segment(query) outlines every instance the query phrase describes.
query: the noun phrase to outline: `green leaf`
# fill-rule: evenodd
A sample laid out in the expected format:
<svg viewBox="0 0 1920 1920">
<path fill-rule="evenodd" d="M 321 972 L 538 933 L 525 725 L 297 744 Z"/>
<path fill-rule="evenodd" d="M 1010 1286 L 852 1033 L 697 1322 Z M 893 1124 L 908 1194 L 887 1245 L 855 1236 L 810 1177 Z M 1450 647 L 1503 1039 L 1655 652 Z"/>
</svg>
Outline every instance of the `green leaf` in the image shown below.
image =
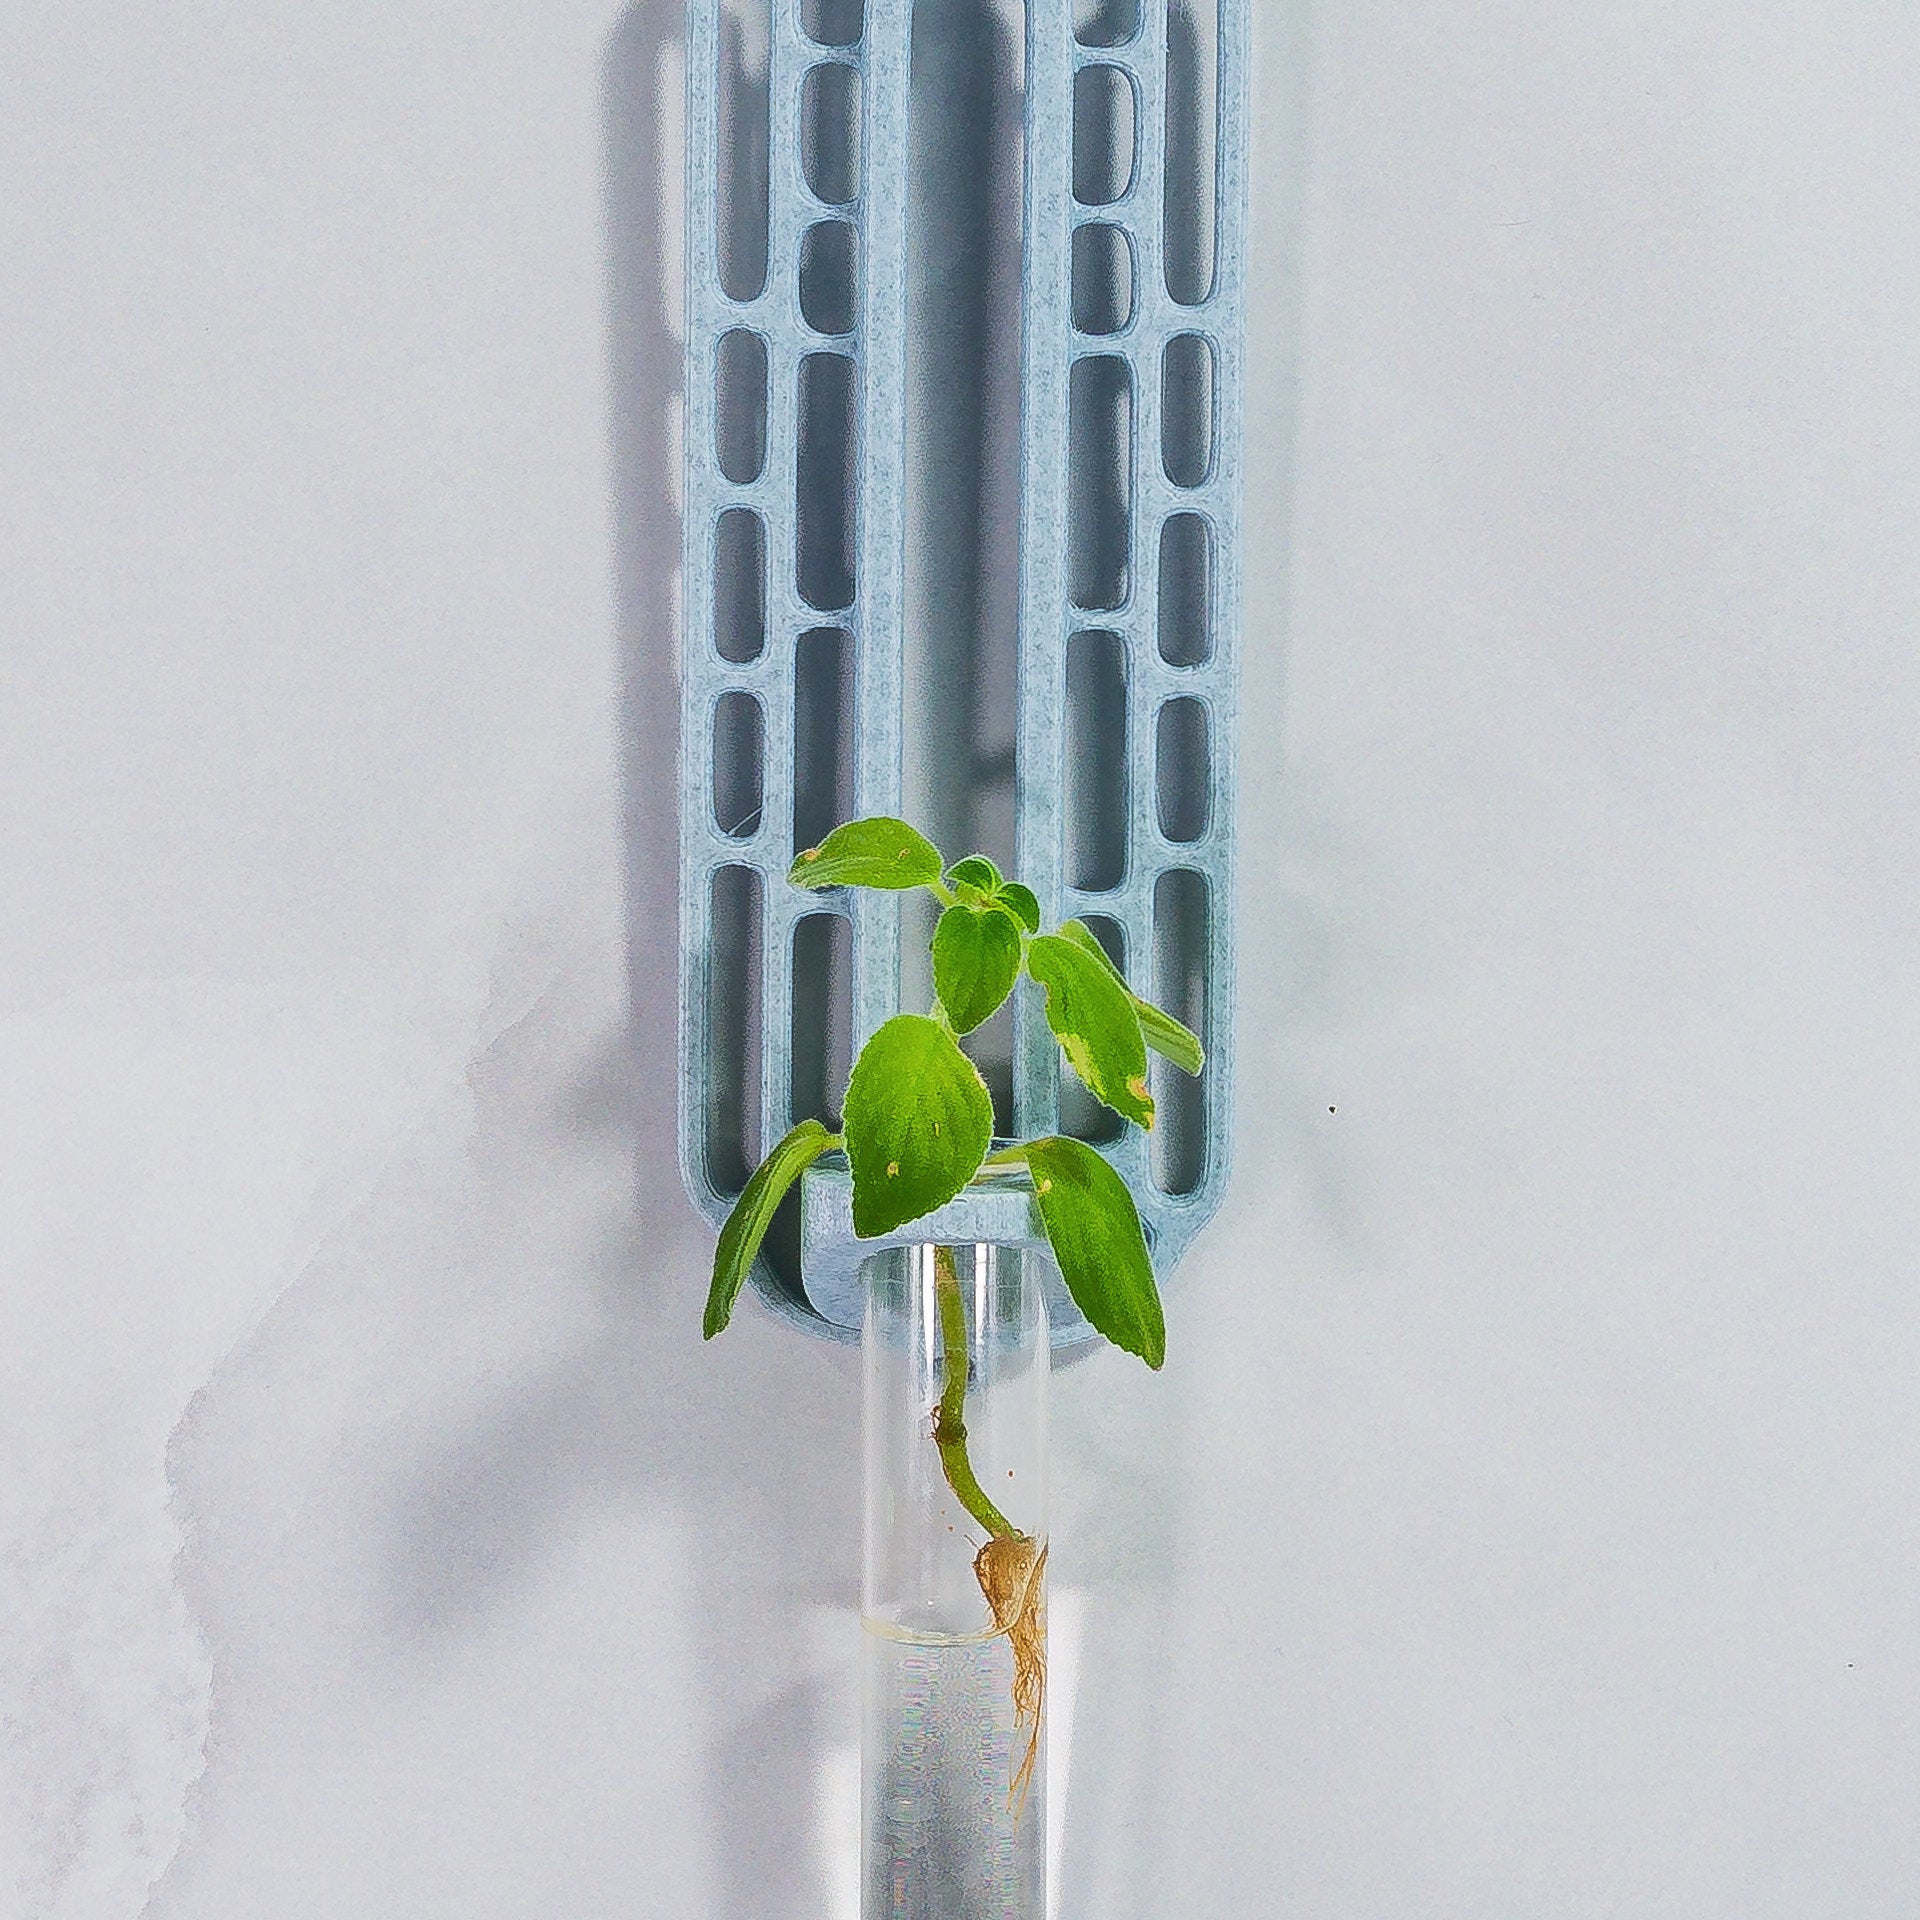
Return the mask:
<svg viewBox="0 0 1920 1920">
<path fill-rule="evenodd" d="M 942 913 L 932 940 L 932 966 L 935 991 L 955 1032 L 965 1034 L 978 1026 L 1003 1004 L 1018 977 L 1021 964 L 1021 936 L 1011 918 L 994 908 L 957 904 Z"/>
<path fill-rule="evenodd" d="M 1056 931 L 1060 937 L 1070 940 L 1099 962 L 1125 987 L 1124 976 L 1097 937 L 1085 923 L 1075 918 L 1062 923 Z"/>
<path fill-rule="evenodd" d="M 1083 1142 L 1056 1135 L 994 1154 L 994 1164 L 1024 1163 L 1029 1167 L 1047 1236 L 1068 1291 L 1088 1321 L 1103 1337 L 1157 1369 L 1164 1363 L 1166 1343 L 1164 1315 L 1135 1202 L 1121 1177 L 1101 1155 Z"/>
<path fill-rule="evenodd" d="M 1161 1054 L 1190 1075 L 1199 1075 L 1205 1063 L 1204 1051 L 1197 1035 L 1164 1010 L 1137 996 L 1131 996 L 1146 1045 Z"/>
<path fill-rule="evenodd" d="M 951 885 L 972 887 L 985 895 L 992 895 L 1002 885 L 1001 874 L 991 861 L 983 855 L 973 855 L 957 863 L 947 876 Z"/>
<path fill-rule="evenodd" d="M 1146 1046 L 1158 1051 L 1189 1074 L 1198 1075 L 1204 1066 L 1204 1052 L 1197 1036 L 1173 1016 L 1128 989 Z M 1125 979 L 1089 927 L 1077 920 L 1068 920 L 1057 930 L 1103 962 L 1124 987 Z"/>
<path fill-rule="evenodd" d="M 818 846 L 802 852 L 794 862 L 788 878 L 795 884 L 811 889 L 839 885 L 900 890 L 937 883 L 944 865 L 938 850 L 909 824 L 889 817 L 873 817 L 839 826 Z"/>
<path fill-rule="evenodd" d="M 856 1235 L 867 1239 L 889 1233 L 954 1198 L 976 1174 L 991 1142 L 993 1118 L 990 1095 L 978 1071 L 947 1030 L 929 1016 L 899 1015 L 883 1024 L 867 1041 L 851 1074 L 844 1105 L 844 1132 L 853 1181 L 853 1216 Z"/>
<path fill-rule="evenodd" d="M 1041 924 L 1041 915 L 1038 901 L 1031 889 L 1018 882 L 1009 882 L 1002 885 L 995 896 L 997 903 L 1012 913 L 1028 934 L 1038 934 Z"/>
<path fill-rule="evenodd" d="M 795 1125 L 756 1169 L 724 1223 L 718 1242 L 703 1325 L 704 1337 L 711 1340 L 727 1326 L 739 1293 L 753 1265 L 778 1206 L 797 1178 L 823 1153 L 841 1142 L 815 1119 Z"/>
<path fill-rule="evenodd" d="M 1130 994 L 1103 955 L 1096 959 L 1071 937 L 1056 934 L 1038 936 L 1028 945 L 1028 973 L 1046 989 L 1046 1018 L 1075 1072 L 1096 1096 L 1126 1118 L 1151 1128 L 1155 1109 L 1146 1080 L 1146 1048 Z"/>
</svg>

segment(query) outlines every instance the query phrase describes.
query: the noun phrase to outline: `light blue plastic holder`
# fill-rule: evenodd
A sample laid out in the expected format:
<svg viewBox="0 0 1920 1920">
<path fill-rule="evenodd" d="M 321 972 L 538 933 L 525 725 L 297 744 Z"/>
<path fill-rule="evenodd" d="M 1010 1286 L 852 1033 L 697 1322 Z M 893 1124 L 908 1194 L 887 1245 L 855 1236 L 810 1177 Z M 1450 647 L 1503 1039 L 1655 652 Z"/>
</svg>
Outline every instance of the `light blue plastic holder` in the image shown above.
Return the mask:
<svg viewBox="0 0 1920 1920">
<path fill-rule="evenodd" d="M 1020 607 L 1016 799 L 1017 866 L 1050 917 L 1087 916 L 1121 948 L 1132 978 L 1200 1026 L 1209 1061 L 1196 1089 L 1154 1063 L 1163 1115 L 1180 1109 L 1185 1148 L 1171 1171 L 1135 1129 L 1104 1147 L 1137 1198 L 1163 1282 L 1219 1202 L 1229 1170 L 1233 1075 L 1233 901 L 1249 0 L 1217 0 L 1217 41 L 1191 107 L 1193 0 L 1145 0 L 1096 46 L 1076 41 L 1072 0 L 1030 0 L 1026 23 Z M 847 1019 L 853 1049 L 900 1004 L 897 905 L 889 896 L 803 893 L 784 879 L 796 849 L 796 667 L 803 636 L 830 632 L 850 663 L 852 726 L 845 817 L 901 810 L 910 0 L 868 0 L 847 45 L 820 45 L 803 30 L 800 0 L 771 0 L 763 128 L 722 127 L 723 24 L 718 0 L 689 0 L 684 544 L 681 619 L 680 1146 L 688 1193 L 712 1222 L 724 1220 L 743 1168 L 714 1164 L 714 1114 L 745 1106 L 736 1161 L 756 1158 L 794 1122 L 794 936 L 805 917 L 831 912 L 849 923 Z M 1073 885 L 1067 812 L 1068 650 L 1086 632 L 1120 660 L 1124 682 L 1124 843 L 1117 871 L 1095 886 Z M 762 1260 L 755 1284 L 775 1310 L 819 1333 L 859 1337 L 858 1263 L 883 1243 L 854 1241 L 843 1171 L 825 1165 L 803 1183 L 796 1253 Z M 1211 255 L 1168 227 L 1168 95 L 1188 84 L 1173 137 L 1204 112 L 1213 132 Z M 1014 1123 L 1029 1137 L 1058 1125 L 1060 1065 L 1034 993 L 1023 987 L 1015 1014 Z M 754 169 L 762 151 L 767 183 L 764 281 L 723 287 L 723 168 Z M 962 1198 L 899 1238 L 1040 1244 L 1029 1199 L 1001 1186 Z M 857 92 L 858 162 L 836 183 L 802 132 Z M 1125 417 L 1117 473 L 1077 474 L 1085 395 Z M 850 241 L 857 293 L 841 314 L 801 299 L 802 259 L 838 258 Z M 852 401 L 849 457 L 822 459 L 802 419 L 821 394 Z M 757 813 L 722 820 L 715 783 L 758 739 Z M 765 352 L 764 410 L 743 429 L 735 388 L 723 421 L 715 383 Z M 1056 1346 L 1093 1337 L 1069 1301 L 1050 1301 Z M 832 564 L 805 569 L 798 557 L 824 524 Z M 1076 198 L 1076 111 L 1082 174 L 1105 174 L 1086 204 Z M 1099 567 L 1085 564 L 1089 539 L 1105 543 Z"/>
</svg>

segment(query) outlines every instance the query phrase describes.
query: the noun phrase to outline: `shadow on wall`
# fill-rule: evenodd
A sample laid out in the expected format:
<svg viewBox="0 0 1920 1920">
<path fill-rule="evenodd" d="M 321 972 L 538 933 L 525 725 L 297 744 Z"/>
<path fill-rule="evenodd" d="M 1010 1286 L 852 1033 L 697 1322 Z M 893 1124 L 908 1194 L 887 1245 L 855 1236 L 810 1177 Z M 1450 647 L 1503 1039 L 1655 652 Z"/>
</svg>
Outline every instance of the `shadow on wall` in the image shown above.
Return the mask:
<svg viewBox="0 0 1920 1920">
<path fill-rule="evenodd" d="M 672 1272 L 677 1284 L 633 1301 L 629 1388 L 620 1401 L 647 1431 L 634 1459 L 656 1499 L 695 1517 L 686 1532 L 699 1691 L 712 1706 L 715 1744 L 701 1769 L 719 1920 L 781 1920 L 826 1909 L 816 1814 L 822 1746 L 854 1730 L 841 1702 L 823 1714 L 825 1680 L 812 1667 L 810 1621 L 824 1603 L 851 1614 L 858 1601 L 857 1386 L 853 1356 L 822 1342 L 801 1342 L 750 1311 L 721 1347 L 703 1347 L 696 1322 L 712 1237 L 681 1191 L 672 1104 L 655 1100 L 634 1117 L 639 1217 L 664 1229 L 666 1244 L 649 1244 L 639 1270 Z M 638 0 L 618 21 L 604 63 L 612 475 L 631 1036 L 630 1085 L 664 1089 L 676 1085 L 678 695 L 674 628 L 681 535 L 675 485 L 682 364 L 673 221 L 685 0 Z"/>
<path fill-rule="evenodd" d="M 849 1666 L 858 1577 L 858 1391 L 854 1356 L 824 1342 L 799 1341 L 750 1305 L 718 1347 L 701 1342 L 698 1319 L 714 1239 L 681 1190 L 676 1139 L 678 695 L 674 627 L 681 537 L 675 486 L 682 365 L 671 227 L 685 0 L 637 0 L 612 31 L 602 65 L 611 463 L 628 1021 L 612 1047 L 567 1072 L 568 1097 L 554 1110 L 554 1055 L 569 1039 L 539 1030 L 545 1008 L 512 1025 L 469 1070 L 481 1142 L 503 1141 L 511 1156 L 477 1171 L 503 1216 L 529 1216 L 565 1170 L 632 1161 L 633 1189 L 588 1254 L 596 1303 L 583 1341 L 492 1390 L 394 1503 L 384 1581 L 384 1637 L 399 1657 L 497 1612 L 503 1596 L 530 1580 L 571 1505 L 603 1493 L 627 1510 L 674 1521 L 686 1601 L 678 1637 L 638 1632 L 637 1649 L 684 1645 L 693 1665 L 683 1694 L 699 1701 L 706 1748 L 694 1756 L 716 1920 L 786 1920 L 828 1908 L 820 1819 L 825 1750 L 855 1733 L 851 1694 L 820 1650 L 822 1608 L 845 1622 Z M 635 1743 L 680 1744 L 686 1730 L 633 1728 Z M 475 1262 L 501 1261 L 501 1249 L 478 1247 Z"/>
<path fill-rule="evenodd" d="M 348 1677 L 382 1654 L 405 1668 L 500 1613 L 566 1535 L 569 1509 L 600 1495 L 621 1514 L 681 1521 L 673 1636 L 634 1621 L 634 1655 L 676 1648 L 700 1729 L 632 1727 L 635 1748 L 705 1741 L 696 1763 L 718 1920 L 772 1920 L 831 1911 L 819 1818 L 856 1719 L 821 1642 L 853 1652 L 858 1550 L 857 1386 L 850 1352 L 795 1336 L 752 1306 L 722 1344 L 703 1347 L 696 1319 L 713 1237 L 681 1192 L 674 1135 L 677 910 L 676 411 L 681 375 L 671 226 L 683 0 L 637 0 L 608 39 L 602 75 L 628 1018 L 609 1046 L 604 1008 L 568 1009 L 559 994 L 498 995 L 493 1040 L 468 1066 L 475 1125 L 417 1164 L 406 1156 L 180 1427 L 169 1466 L 193 1535 L 183 1576 L 225 1689 L 203 1797 L 243 1798 L 282 1756 L 337 1746 L 354 1757 L 333 1790 L 378 1792 L 391 1773 L 358 1780 L 358 1755 L 382 1733 L 350 1686 L 312 1687 L 316 1673 Z M 1056 1519 L 1064 1579 L 1084 1588 L 1077 1662 L 1060 1659 L 1055 1792 L 1069 1813 L 1060 1920 L 1116 1920 L 1179 1909 L 1152 1869 L 1170 1834 L 1165 1754 L 1205 1750 L 1178 1721 L 1185 1687 L 1167 1627 L 1191 1601 L 1186 1516 L 1194 1375 L 1185 1344 L 1162 1382 L 1107 1356 L 1063 1377 L 1055 1405 Z M 964 577 L 939 637 L 978 676 L 1011 635 L 986 556 L 1005 545 L 1005 501 L 988 482 L 1007 393 L 988 384 L 986 400 L 935 391 L 946 425 L 927 429 L 983 490 L 926 565 L 929 594 L 947 570 Z M 945 167 L 960 202 L 952 251 L 922 255 L 924 292 L 978 270 L 1001 185 L 989 194 L 952 131 Z M 981 100 L 983 45 L 961 33 L 918 43 L 958 99 Z M 496 1752 L 498 1803 L 473 1798 L 495 1775 L 452 1778 L 464 1817 L 526 1806 L 521 1754 Z M 517 1371 L 498 1343 L 465 1346 L 447 1335 L 448 1301 L 478 1302 L 531 1360 Z M 235 1870 L 224 1858 L 183 1861 L 152 1913 L 199 1914 L 205 1877 Z M 373 1645 L 357 1616 L 367 1513 L 384 1513 Z M 424 1462 L 388 1433 L 386 1408 L 408 1407 L 444 1441 Z M 561 1887 L 569 1870 L 546 1812 L 530 1816 L 528 1847 Z M 630 1732 L 612 1707 L 581 1734 L 618 1754 Z M 596 1686 L 626 1649 L 596 1640 L 581 1657 Z M 299 1552 L 282 1556 L 283 1512 L 302 1499 Z M 472 1723 L 460 1713 L 430 1739 L 471 1742 Z M 317 1743 L 305 1751 L 285 1731 L 311 1714 Z M 556 1353 L 551 1331 L 571 1304 L 577 1328 Z M 1182 1289 L 1199 1306 L 1208 1283 L 1204 1258 Z M 941 495 L 942 453 L 926 456 L 928 496 Z M 983 0 L 932 0 L 964 22 Z M 960 704 L 984 737 L 985 699 Z M 368 1874 L 397 1871 L 370 1843 Z"/>
</svg>

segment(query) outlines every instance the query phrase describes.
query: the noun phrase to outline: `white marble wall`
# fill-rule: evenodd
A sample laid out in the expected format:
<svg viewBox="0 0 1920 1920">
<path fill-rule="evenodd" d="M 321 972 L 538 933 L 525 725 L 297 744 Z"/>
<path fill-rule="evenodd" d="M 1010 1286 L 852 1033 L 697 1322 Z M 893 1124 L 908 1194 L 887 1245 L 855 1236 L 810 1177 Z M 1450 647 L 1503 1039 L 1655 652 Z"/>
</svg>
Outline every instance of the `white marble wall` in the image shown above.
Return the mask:
<svg viewBox="0 0 1920 1920">
<path fill-rule="evenodd" d="M 1165 1377 L 1102 1357 L 1059 1387 L 1061 1918 L 1894 1920 L 1916 1886 L 1916 937 L 1920 26 L 1905 6 L 1354 4 L 1262 8 L 1248 630 L 1240 1176 L 1180 1283 Z M 0 61 L 0 476 L 0 1273 L 0 1913 L 8 1920 L 491 1920 L 541 1914 L 843 1920 L 855 1540 L 850 1364 L 750 1314 L 712 1351 L 696 1339 L 706 1246 L 670 1166 L 671 524 L 652 102 L 675 7 L 324 0 L 296 9 L 79 0 L 11 13 Z"/>
</svg>

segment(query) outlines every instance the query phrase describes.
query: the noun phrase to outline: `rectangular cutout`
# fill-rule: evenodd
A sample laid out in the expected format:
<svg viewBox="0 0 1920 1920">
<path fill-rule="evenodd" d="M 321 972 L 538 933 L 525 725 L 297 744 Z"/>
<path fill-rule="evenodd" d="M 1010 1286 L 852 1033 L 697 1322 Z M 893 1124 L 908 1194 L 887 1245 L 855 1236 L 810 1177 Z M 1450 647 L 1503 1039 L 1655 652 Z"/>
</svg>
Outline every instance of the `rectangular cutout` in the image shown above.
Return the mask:
<svg viewBox="0 0 1920 1920">
<path fill-rule="evenodd" d="M 1014 1000 L 1011 996 L 1003 1006 L 967 1038 L 967 1050 L 987 1084 L 994 1108 L 994 1129 L 997 1137 L 1010 1138 L 1014 1132 L 1013 1109 Z"/>
<path fill-rule="evenodd" d="M 1122 67 L 1103 63 L 1080 68 L 1074 76 L 1072 151 L 1073 196 L 1083 206 L 1107 206 L 1124 198 L 1132 186 L 1136 162 L 1136 99 L 1132 78 Z"/>
<path fill-rule="evenodd" d="M 747 664 L 757 659 L 764 648 L 766 635 L 766 551 L 764 525 L 758 513 L 745 507 L 723 511 L 716 524 L 713 593 L 714 645 L 720 657 L 731 664 Z"/>
<path fill-rule="evenodd" d="M 1170 483 L 1183 488 L 1197 488 L 1207 481 L 1212 465 L 1214 430 L 1214 358 L 1211 342 L 1201 333 L 1181 333 L 1167 340 L 1162 359 L 1161 411 L 1163 468 Z"/>
<path fill-rule="evenodd" d="M 1119 922 L 1106 915 L 1086 914 L 1081 919 L 1117 969 L 1125 976 L 1127 971 L 1126 944 L 1124 929 Z"/>
<path fill-rule="evenodd" d="M 1205 990 L 1210 910 L 1207 881 L 1198 873 L 1182 867 L 1161 874 L 1154 893 L 1152 984 L 1148 996 L 1206 1041 L 1208 1012 Z M 1150 1063 L 1150 1083 L 1156 1106 L 1156 1124 L 1149 1138 L 1149 1161 L 1155 1185 L 1168 1195 L 1182 1196 L 1197 1192 L 1205 1178 L 1209 1151 L 1205 1070 L 1197 1079 L 1155 1054 Z"/>
<path fill-rule="evenodd" d="M 1210 730 L 1207 709 L 1199 699 L 1184 696 L 1163 703 L 1156 724 L 1156 807 L 1161 833 L 1177 845 L 1199 841 L 1207 831 L 1211 808 Z"/>
<path fill-rule="evenodd" d="M 852 1055 L 852 948 L 850 923 L 838 913 L 812 913 L 798 920 L 793 932 L 791 1122 L 812 1118 L 838 1130 Z"/>
<path fill-rule="evenodd" d="M 723 293 L 737 302 L 755 300 L 765 288 L 768 255 L 769 75 L 771 0 L 720 0 L 719 21 L 718 125 L 716 243 L 718 276 Z"/>
<path fill-rule="evenodd" d="M 797 643 L 795 661 L 795 733 L 793 851 L 795 856 L 822 841 L 833 828 L 851 819 L 853 810 L 854 702 L 851 636 L 843 629 L 826 627 L 803 632 Z"/>
<path fill-rule="evenodd" d="M 763 906 L 760 876 L 751 868 L 731 864 L 715 871 L 710 888 L 706 980 L 709 1097 L 705 1151 L 707 1178 L 717 1192 L 728 1198 L 740 1192 L 761 1156 L 760 1127 Z"/>
<path fill-rule="evenodd" d="M 1124 644 L 1116 633 L 1086 630 L 1070 636 L 1067 651 L 1064 755 L 1066 799 L 1065 868 L 1068 884 L 1082 891 L 1103 892 L 1119 886 L 1125 875 L 1128 849 L 1127 682 Z"/>
<path fill-rule="evenodd" d="M 733 328 L 722 336 L 715 357 L 715 427 L 716 455 L 723 477 L 736 484 L 747 485 L 758 479 L 765 463 L 767 415 L 767 356 L 764 338 L 746 328 Z"/>
<path fill-rule="evenodd" d="M 1103 222 L 1088 222 L 1075 228 L 1072 243 L 1071 282 L 1072 321 L 1076 330 L 1089 335 L 1110 335 L 1120 332 L 1130 321 L 1133 305 L 1133 269 L 1131 248 L 1124 230 Z"/>
<path fill-rule="evenodd" d="M 799 370 L 796 522 L 796 566 L 798 590 L 810 606 L 822 611 L 839 611 L 851 606 L 854 592 L 854 362 L 839 353 L 815 353 L 802 358 Z"/>
<path fill-rule="evenodd" d="M 856 44 L 863 35 L 863 0 L 801 0 L 800 12 L 803 32 L 817 45 L 839 47 Z"/>
<path fill-rule="evenodd" d="M 1069 391 L 1069 595 L 1074 606 L 1087 610 L 1113 610 L 1127 599 L 1131 497 L 1132 394 L 1128 363 L 1116 355 L 1096 355 L 1074 361 Z"/>
<path fill-rule="evenodd" d="M 1172 667 L 1198 667 L 1211 658 L 1211 540 L 1208 522 L 1199 514 L 1183 513 L 1170 516 L 1162 527 L 1159 546 L 1157 644 L 1160 655 Z"/>
<path fill-rule="evenodd" d="M 1140 0 L 1073 0 L 1074 35 L 1080 45 L 1098 48 L 1113 48 L 1126 44 L 1138 32 L 1140 21 Z"/>
<path fill-rule="evenodd" d="M 1021 305 L 1024 134 L 1021 92 L 1024 35 L 1020 9 L 1000 0 L 912 7 L 908 170 L 901 664 L 902 811 L 940 845 L 1006 859 L 1011 855 L 1019 597 Z M 911 1004 L 925 991 L 926 955 L 906 940 L 904 989 Z M 997 1099 L 1001 1083 L 995 1032 L 976 1041 L 973 1054 Z"/>
<path fill-rule="evenodd" d="M 1123 1137 L 1127 1126 L 1122 1117 L 1087 1090 L 1074 1071 L 1063 1059 L 1059 1068 L 1059 1131 L 1068 1137 L 1097 1146 L 1112 1146 Z"/>
<path fill-rule="evenodd" d="M 1168 293 L 1176 303 L 1192 306 L 1203 302 L 1211 291 L 1215 268 L 1216 184 L 1218 96 L 1218 0 L 1168 0 L 1168 28 L 1164 205 L 1164 247 Z"/>
<path fill-rule="evenodd" d="M 837 219 L 814 222 L 803 235 L 799 267 L 799 298 L 803 318 L 814 331 L 828 336 L 849 335 L 855 328 L 857 297 L 857 256 L 855 228 L 851 222 Z"/>
<path fill-rule="evenodd" d="M 715 706 L 712 747 L 712 810 L 718 831 L 737 840 L 751 837 L 761 825 L 764 788 L 764 719 L 760 701 L 748 692 L 734 690 L 723 693 Z"/>
<path fill-rule="evenodd" d="M 859 191 L 860 151 L 860 82 L 858 68 L 840 61 L 825 61 L 810 68 L 804 77 L 802 96 L 801 159 L 806 184 L 818 199 L 834 206 L 852 203 Z"/>
</svg>

